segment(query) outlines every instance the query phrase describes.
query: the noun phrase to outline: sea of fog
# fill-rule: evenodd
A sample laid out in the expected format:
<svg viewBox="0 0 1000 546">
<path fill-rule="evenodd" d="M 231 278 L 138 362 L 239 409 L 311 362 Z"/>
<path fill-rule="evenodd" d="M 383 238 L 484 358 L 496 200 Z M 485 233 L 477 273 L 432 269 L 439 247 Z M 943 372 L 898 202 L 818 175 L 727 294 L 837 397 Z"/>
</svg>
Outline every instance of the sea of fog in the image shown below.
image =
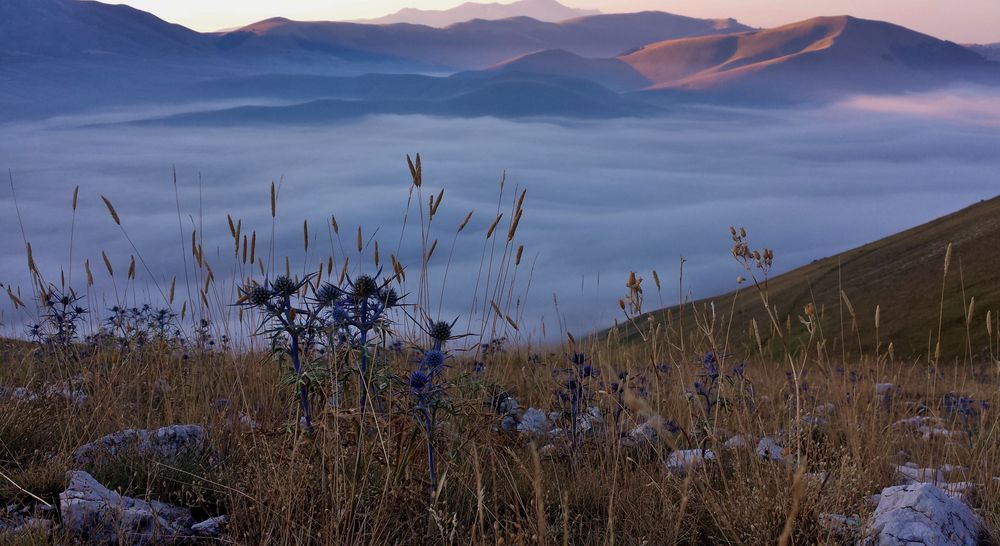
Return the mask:
<svg viewBox="0 0 1000 546">
<path fill-rule="evenodd" d="M 258 230 L 258 255 L 268 257 L 271 228 L 269 189 L 272 180 L 280 183 L 275 246 L 281 271 L 288 253 L 293 271 L 314 270 L 328 254 L 352 254 L 352 273 L 373 268 L 370 246 L 361 260 L 354 249 L 358 224 L 369 241 L 379 240 L 383 260 L 392 252 L 411 268 L 408 290 L 415 291 L 419 253 L 416 213 L 411 209 L 408 232 L 400 234 L 411 183 L 404 156 L 420 152 L 424 163 L 424 199 L 445 187 L 445 196 L 430 236 L 440 240 L 429 270 L 432 312 L 437 315 L 446 263 L 451 259 L 440 315 L 468 322 L 476 293 L 483 306 L 485 231 L 497 213 L 499 180 L 507 172 L 501 209 L 508 213 L 517 191 L 528 190 L 517 238 L 526 250 L 512 290 L 503 296 L 528 336 L 555 338 L 565 327 L 578 334 L 608 325 L 621 316 L 617 305 L 630 270 L 645 278 L 646 308 L 677 302 L 679 262 L 685 258 L 683 298 L 704 297 L 733 289 L 739 270 L 730 255 L 729 225 L 746 226 L 754 244 L 774 248 L 778 273 L 949 213 L 1000 192 L 1000 99 L 955 94 L 896 99 L 862 98 L 818 109 L 748 111 L 727 109 L 687 110 L 662 119 L 567 122 L 384 116 L 328 126 L 157 127 L 111 124 L 143 112 L 0 126 L 0 167 L 10 171 L 14 186 L 0 186 L 0 281 L 31 300 L 22 230 L 47 281 L 59 281 L 61 265 L 81 291 L 86 283 L 81 263 L 88 258 L 96 281 L 87 304 L 96 311 L 122 301 L 163 303 L 160 291 L 177 275 L 180 296 L 196 290 L 189 252 L 181 249 L 195 227 L 215 272 L 219 301 L 231 300 L 235 266 L 226 214 L 242 220 L 244 232 Z M 13 311 L 5 296 L 0 304 L 5 335 L 22 334 L 34 311 Z M 138 254 L 109 216 L 99 196 L 111 199 Z M 132 287 L 124 279 L 131 254 L 142 257 Z M 81 187 L 70 260 L 73 188 Z M 309 220 L 312 243 L 307 257 L 302 252 L 303 220 Z M 455 230 L 469 211 L 476 213 L 453 247 Z M 330 215 L 336 215 L 343 241 L 330 238 Z M 104 250 L 117 271 L 113 284 L 101 260 Z M 659 295 L 653 285 L 651 270 L 656 269 L 664 285 Z"/>
</svg>

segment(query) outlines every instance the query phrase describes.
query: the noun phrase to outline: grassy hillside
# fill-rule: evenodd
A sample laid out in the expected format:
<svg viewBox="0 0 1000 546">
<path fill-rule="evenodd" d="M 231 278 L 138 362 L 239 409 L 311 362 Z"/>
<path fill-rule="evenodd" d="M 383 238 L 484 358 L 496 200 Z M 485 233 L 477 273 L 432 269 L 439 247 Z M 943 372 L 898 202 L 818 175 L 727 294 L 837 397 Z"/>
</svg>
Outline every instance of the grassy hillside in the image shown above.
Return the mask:
<svg viewBox="0 0 1000 546">
<path fill-rule="evenodd" d="M 765 285 L 780 325 L 800 342 L 807 332 L 799 320 L 806 306 L 813 302 L 818 322 L 817 339 L 826 341 L 826 350 L 839 354 L 843 346 L 850 355 L 880 347 L 884 352 L 892 342 L 896 357 L 933 356 L 937 344 L 939 319 L 941 327 L 941 356 L 943 360 L 982 358 L 990 355 L 990 333 L 987 328 L 987 313 L 995 327 L 1000 306 L 1000 233 L 1000 196 L 881 240 L 815 262 L 769 280 Z M 717 320 L 727 325 L 732 320 L 731 339 L 739 348 L 750 349 L 757 343 L 750 326 L 755 319 L 765 345 L 779 343 L 752 279 L 739 291 L 652 313 L 652 317 L 668 321 L 675 330 L 696 328 L 694 316 L 703 317 L 710 303 L 715 305 Z M 945 277 L 945 256 L 950 243 L 952 247 L 950 263 Z M 628 328 L 625 335 L 636 336 L 635 328 Z M 879 311 L 879 324 L 876 332 L 876 307 Z M 847 300 L 854 311 L 853 319 Z"/>
</svg>

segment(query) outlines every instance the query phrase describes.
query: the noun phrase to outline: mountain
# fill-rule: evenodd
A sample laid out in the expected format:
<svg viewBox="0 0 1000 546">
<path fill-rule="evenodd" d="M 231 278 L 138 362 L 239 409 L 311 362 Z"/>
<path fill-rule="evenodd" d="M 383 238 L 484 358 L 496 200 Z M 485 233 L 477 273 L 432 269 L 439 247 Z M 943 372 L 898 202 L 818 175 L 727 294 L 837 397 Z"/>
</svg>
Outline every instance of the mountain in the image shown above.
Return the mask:
<svg viewBox="0 0 1000 546">
<path fill-rule="evenodd" d="M 643 99 L 670 102 L 681 98 L 694 100 L 763 103 L 811 102 L 837 99 L 852 93 L 894 93 L 934 88 L 960 82 L 1000 84 L 1000 64 L 990 63 L 979 54 L 964 47 L 888 23 L 842 16 L 816 18 L 772 29 L 685 38 L 652 43 L 627 54 L 608 59 L 586 58 L 555 50 L 537 52 L 506 61 L 490 68 L 496 70 L 565 75 L 593 80 L 620 91 L 640 91 Z"/>
<path fill-rule="evenodd" d="M 965 46 L 978 53 L 988 60 L 995 62 L 1000 62 L 1000 43 L 995 43 L 991 44 L 972 44 Z"/>
<path fill-rule="evenodd" d="M 985 320 L 988 311 L 996 322 L 1000 305 L 1000 255 L 995 250 L 1000 244 L 1000 197 L 996 197 L 917 227 L 813 263 L 768 280 L 771 306 L 776 308 L 781 328 L 790 328 L 794 346 L 803 339 L 804 329 L 798 319 L 807 304 L 814 303 L 820 331 L 824 332 L 828 352 L 839 355 L 841 340 L 856 356 L 859 345 L 869 354 L 879 342 L 883 354 L 892 342 L 897 358 L 920 357 L 934 351 L 940 317 L 944 360 L 963 357 L 967 348 L 966 321 L 969 300 L 976 298 L 968 331 L 974 355 L 989 346 Z M 751 285 L 741 291 L 686 304 L 682 315 L 676 307 L 651 313 L 654 320 L 684 320 L 690 327 L 693 313 L 714 302 L 722 325 L 735 316 L 731 352 L 742 355 L 755 354 L 757 341 L 749 331 L 752 319 L 757 322 L 764 344 L 777 352 L 779 346 L 755 288 Z M 943 278 L 945 255 L 950 242 L 953 246 L 947 279 Z M 852 326 L 852 316 L 840 293 L 846 294 L 856 316 L 856 332 Z M 876 305 L 879 309 L 878 342 L 875 333 Z M 627 328 L 623 332 L 627 337 L 635 333 Z M 645 325 L 645 318 L 635 321 Z"/>
<path fill-rule="evenodd" d="M 545 50 L 524 55 L 490 67 L 486 71 L 509 73 L 548 74 L 591 80 L 619 92 L 640 89 L 650 86 L 654 83 L 631 66 L 618 58 L 600 59 L 586 58 L 564 50 Z"/>
<path fill-rule="evenodd" d="M 189 56 L 209 52 L 214 38 L 162 20 L 148 13 L 123 5 L 111 5 L 98 2 L 74 0 L 3 0 L 0 4 L 0 57 L 20 59 L 39 57 L 141 58 L 160 58 L 173 55 Z"/>
<path fill-rule="evenodd" d="M 767 30 L 666 41 L 649 45 L 619 58 L 655 84 L 648 89 L 755 100 L 821 100 L 837 98 L 846 93 L 891 93 L 932 88 L 959 81 L 999 83 L 1000 66 L 988 62 L 967 48 L 889 23 L 841 16 L 816 18 Z"/>
<path fill-rule="evenodd" d="M 196 125 L 232 125 L 278 123 L 324 124 L 376 114 L 415 114 L 452 117 L 536 118 L 553 117 L 592 119 L 655 115 L 659 109 L 645 103 L 629 99 L 587 80 L 550 76 L 502 73 L 489 75 L 463 74 L 447 77 L 377 74 L 348 78 L 285 75 L 259 76 L 211 82 L 180 90 L 174 99 L 209 98 L 230 98 L 242 96 L 259 96 L 259 89 L 269 89 L 275 97 L 306 101 L 288 106 L 246 106 L 178 115 L 143 121 L 139 124 Z"/>
<path fill-rule="evenodd" d="M 562 49 L 585 57 L 612 57 L 652 42 L 694 36 L 722 34 L 749 28 L 731 20 L 697 19 L 659 12 L 597 15 L 555 23 L 520 17 L 492 21 L 480 19 L 458 23 L 442 28 L 408 24 L 374 25 L 339 22 L 301 22 L 280 18 L 265 20 L 219 36 L 219 43 L 229 54 L 279 55 L 288 56 L 329 52 L 352 51 L 458 69 L 476 69 L 485 68 L 520 55 L 546 49 Z"/>
<path fill-rule="evenodd" d="M 438 27 L 444 27 L 457 23 L 476 19 L 493 20 L 517 17 L 529 17 L 540 21 L 557 22 L 573 18 L 599 14 L 598 10 L 586 10 L 567 7 L 554 0 L 519 0 L 508 4 L 466 2 L 454 8 L 445 10 L 424 10 L 412 8 L 405 8 L 393 14 L 378 18 L 355 21 L 361 23 L 385 25 L 386 24 L 407 23 Z"/>
</svg>

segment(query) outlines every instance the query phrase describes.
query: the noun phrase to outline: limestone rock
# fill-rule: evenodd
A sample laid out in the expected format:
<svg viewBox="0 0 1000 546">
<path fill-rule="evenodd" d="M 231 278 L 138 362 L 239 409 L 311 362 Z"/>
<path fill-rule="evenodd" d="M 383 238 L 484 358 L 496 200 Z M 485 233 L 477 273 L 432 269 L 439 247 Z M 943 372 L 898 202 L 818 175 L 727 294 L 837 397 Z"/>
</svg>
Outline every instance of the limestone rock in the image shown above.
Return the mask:
<svg viewBox="0 0 1000 546">
<path fill-rule="evenodd" d="M 128 429 L 110 434 L 76 449 L 73 454 L 74 463 L 80 468 L 89 468 L 104 458 L 112 458 L 122 453 L 128 453 L 143 457 L 149 457 L 168 464 L 176 463 L 186 457 L 201 455 L 209 446 L 207 430 L 202 425 L 173 425 L 152 431 L 146 430 Z"/>
<path fill-rule="evenodd" d="M 866 529 L 865 538 L 862 544 L 866 546 L 976 546 L 982 522 L 977 515 L 964 503 L 949 496 L 942 490 L 931 484 L 919 483 L 886 488 L 882 491 L 879 503 Z"/>
<path fill-rule="evenodd" d="M 70 471 L 67 475 L 69 482 L 67 489 L 60 494 L 60 507 L 64 528 L 73 536 L 89 543 L 104 544 L 130 544 L 135 545 L 180 543 L 191 536 L 191 528 L 194 523 L 191 510 L 155 501 L 146 501 L 120 495 L 106 488 L 85 471 Z"/>
</svg>

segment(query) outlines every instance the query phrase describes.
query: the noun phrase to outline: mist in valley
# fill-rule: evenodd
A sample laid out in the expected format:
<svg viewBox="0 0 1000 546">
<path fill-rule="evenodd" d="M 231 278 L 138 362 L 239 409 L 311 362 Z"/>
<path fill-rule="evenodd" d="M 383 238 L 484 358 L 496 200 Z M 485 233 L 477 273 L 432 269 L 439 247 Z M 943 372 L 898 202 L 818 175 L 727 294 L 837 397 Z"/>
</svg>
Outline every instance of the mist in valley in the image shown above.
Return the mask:
<svg viewBox="0 0 1000 546">
<path fill-rule="evenodd" d="M 480 270 L 494 247 L 484 234 L 498 212 L 507 212 L 520 190 L 527 190 L 526 209 L 517 234 L 526 251 L 509 298 L 522 332 L 498 330 L 497 335 L 554 338 L 564 329 L 583 334 L 614 322 L 630 270 L 645 278 L 647 309 L 735 289 L 738 269 L 729 254 L 729 225 L 746 226 L 755 244 L 774 248 L 778 273 L 918 224 L 994 195 L 1000 165 L 998 120 L 981 113 L 1000 110 L 999 96 L 966 89 L 896 98 L 859 97 L 827 107 L 755 110 L 696 107 L 658 118 L 585 121 L 450 119 L 420 116 L 373 116 L 333 125 L 237 125 L 226 127 L 136 126 L 120 122 L 204 107 L 169 105 L 36 122 L 5 124 L 0 135 L 0 165 L 9 169 L 14 187 L 2 190 L 0 281 L 31 298 L 21 226 L 42 272 L 51 283 L 73 268 L 72 285 L 84 292 L 83 260 L 89 260 L 96 282 L 87 304 L 97 312 L 120 302 L 164 303 L 159 291 L 176 275 L 181 296 L 185 294 L 185 260 L 191 277 L 190 236 L 196 229 L 217 279 L 220 300 L 234 302 L 240 272 L 227 225 L 227 213 L 258 234 L 258 256 L 268 259 L 271 234 L 269 190 L 272 180 L 280 187 L 272 267 L 283 272 L 286 254 L 294 274 L 312 271 L 329 256 L 351 256 L 351 274 L 375 271 L 370 247 L 360 259 L 355 248 L 356 226 L 380 246 L 385 263 L 391 252 L 416 273 L 420 252 L 414 207 L 405 233 L 402 227 L 411 185 L 405 155 L 421 153 L 424 166 L 423 200 L 445 188 L 444 200 L 430 236 L 440 242 L 430 268 L 431 302 L 442 301 L 441 315 L 475 329 L 487 278 Z M 121 282 L 134 251 L 108 214 L 99 196 L 112 200 L 141 257 L 134 286 Z M 4 334 L 22 334 L 32 308 L 15 312 L 3 302 Z M 69 259 L 73 188 L 80 185 L 72 263 Z M 308 220 L 312 242 L 308 254 L 302 251 L 303 220 Z M 117 271 L 114 283 L 103 266 L 103 250 Z M 456 239 L 455 231 L 470 210 L 473 221 Z M 331 236 L 330 215 L 336 215 L 342 240 Z M 656 269 L 664 285 L 658 294 L 650 273 Z M 678 286 L 680 257 L 685 258 L 683 287 Z M 499 256 L 507 229 L 502 228 L 494 255 Z M 447 267 L 447 290 L 439 294 Z M 499 181 L 507 173 L 502 197 Z"/>
</svg>

